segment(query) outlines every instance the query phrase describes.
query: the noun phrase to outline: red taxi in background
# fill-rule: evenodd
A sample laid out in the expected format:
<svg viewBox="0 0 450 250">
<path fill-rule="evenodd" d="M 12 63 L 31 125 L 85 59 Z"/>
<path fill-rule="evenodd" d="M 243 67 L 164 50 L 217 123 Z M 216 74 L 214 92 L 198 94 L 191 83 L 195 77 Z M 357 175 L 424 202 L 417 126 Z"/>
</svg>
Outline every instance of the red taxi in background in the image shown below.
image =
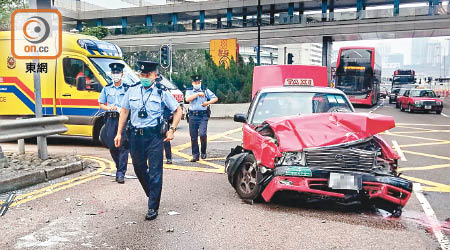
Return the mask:
<svg viewBox="0 0 450 250">
<path fill-rule="evenodd" d="M 401 111 L 406 111 L 410 112 L 419 111 L 424 111 L 426 112 L 433 111 L 440 115 L 443 109 L 443 103 L 441 99 L 437 96 L 433 90 L 429 89 L 407 89 L 402 96 L 398 96 L 397 101 L 399 107 Z"/>
<path fill-rule="evenodd" d="M 263 66 L 255 67 L 253 81 L 253 100 L 247 114 L 235 114 L 234 120 L 243 123 L 243 144 L 231 150 L 225 162 L 225 169 L 230 183 L 242 199 L 256 200 L 261 197 L 268 203 L 278 191 L 293 191 L 303 194 L 307 197 L 331 198 L 344 202 L 358 201 L 365 204 L 374 205 L 387 211 L 398 217 L 411 195 L 412 183 L 397 174 L 397 161 L 399 157 L 388 143 L 378 134 L 395 126 L 394 117 L 365 113 L 355 113 L 352 105 L 346 95 L 340 90 L 328 87 L 326 68 L 317 66 L 283 65 L 279 66 Z"/>
</svg>

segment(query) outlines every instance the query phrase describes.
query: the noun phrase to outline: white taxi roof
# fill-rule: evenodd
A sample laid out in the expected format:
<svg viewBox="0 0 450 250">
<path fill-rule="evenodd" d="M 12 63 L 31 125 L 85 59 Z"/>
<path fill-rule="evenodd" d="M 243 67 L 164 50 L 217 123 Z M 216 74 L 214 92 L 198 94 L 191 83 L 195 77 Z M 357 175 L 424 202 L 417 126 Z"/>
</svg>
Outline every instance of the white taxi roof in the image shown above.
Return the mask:
<svg viewBox="0 0 450 250">
<path fill-rule="evenodd" d="M 272 87 L 264 88 L 260 90 L 260 93 L 284 92 L 296 92 L 313 93 L 317 93 L 338 94 L 345 94 L 340 90 L 335 88 L 325 87 L 317 87 L 297 86 L 288 86 L 284 87 Z"/>
</svg>

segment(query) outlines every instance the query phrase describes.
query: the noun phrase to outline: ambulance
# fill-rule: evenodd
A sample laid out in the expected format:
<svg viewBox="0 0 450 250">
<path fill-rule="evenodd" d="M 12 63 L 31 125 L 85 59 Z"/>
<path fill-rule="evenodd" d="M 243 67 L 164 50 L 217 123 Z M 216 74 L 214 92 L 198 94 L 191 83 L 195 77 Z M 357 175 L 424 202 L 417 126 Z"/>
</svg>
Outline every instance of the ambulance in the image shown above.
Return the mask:
<svg viewBox="0 0 450 250">
<path fill-rule="evenodd" d="M 116 62 L 125 64 L 123 79 L 124 83 L 131 85 L 139 81 L 138 77 L 134 72 L 123 60 L 121 49 L 115 44 L 99 40 L 95 37 L 79 34 L 64 32 L 62 36 L 62 54 L 58 59 L 50 60 L 40 60 L 38 65 L 34 65 L 32 60 L 15 59 L 11 53 L 11 35 L 9 31 L 0 32 L 0 119 L 14 119 L 18 117 L 33 117 L 35 112 L 35 104 L 33 71 L 39 71 L 41 80 L 42 112 L 44 116 L 61 115 L 69 116 L 69 120 L 66 125 L 68 128 L 67 135 L 92 137 L 94 141 L 98 141 L 99 132 L 104 123 L 103 111 L 99 109 L 98 97 L 103 87 L 111 82 L 109 63 Z"/>
</svg>

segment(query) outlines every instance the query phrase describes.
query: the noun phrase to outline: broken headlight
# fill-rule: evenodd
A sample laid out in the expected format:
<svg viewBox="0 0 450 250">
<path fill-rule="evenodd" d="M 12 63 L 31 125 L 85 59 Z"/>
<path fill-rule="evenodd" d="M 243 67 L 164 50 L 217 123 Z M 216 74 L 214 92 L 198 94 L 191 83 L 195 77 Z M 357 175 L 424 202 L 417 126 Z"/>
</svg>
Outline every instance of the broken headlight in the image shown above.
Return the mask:
<svg viewBox="0 0 450 250">
<path fill-rule="evenodd" d="M 297 165 L 305 165 L 305 157 L 304 152 L 283 152 L 283 154 L 281 164 L 284 165 L 290 165 L 288 166 Z"/>
</svg>

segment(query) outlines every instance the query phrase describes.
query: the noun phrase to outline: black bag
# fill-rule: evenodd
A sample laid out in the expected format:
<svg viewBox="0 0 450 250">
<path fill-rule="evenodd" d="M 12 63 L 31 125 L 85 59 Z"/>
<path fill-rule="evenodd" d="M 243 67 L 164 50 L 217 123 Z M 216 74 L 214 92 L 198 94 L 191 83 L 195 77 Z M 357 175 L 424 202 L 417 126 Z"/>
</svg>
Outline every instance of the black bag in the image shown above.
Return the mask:
<svg viewBox="0 0 450 250">
<path fill-rule="evenodd" d="M 168 132 L 169 128 L 169 124 L 167 120 L 166 119 L 162 119 L 162 121 L 160 123 L 160 134 L 164 137 L 165 137 L 167 132 Z"/>
</svg>

